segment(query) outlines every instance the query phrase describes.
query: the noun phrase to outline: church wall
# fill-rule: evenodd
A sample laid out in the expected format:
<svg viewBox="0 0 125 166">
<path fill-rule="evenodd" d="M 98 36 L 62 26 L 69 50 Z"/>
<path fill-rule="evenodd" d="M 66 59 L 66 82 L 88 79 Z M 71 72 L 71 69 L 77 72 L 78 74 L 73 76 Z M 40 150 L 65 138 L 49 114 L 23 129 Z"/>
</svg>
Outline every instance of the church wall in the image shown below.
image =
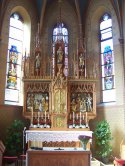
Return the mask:
<svg viewBox="0 0 125 166">
<path fill-rule="evenodd" d="M 4 140 L 3 141 L 5 140 L 6 134 L 7 129 L 14 120 L 21 120 L 27 128 L 28 129 L 30 123 L 29 120 L 24 118 L 22 114 L 23 107 L 14 106 L 10 106 L 0 105 L 0 140 Z"/>
<path fill-rule="evenodd" d="M 0 42 L 0 138 L 4 139 L 6 134 L 6 128 L 10 125 L 13 120 L 17 119 L 21 119 L 26 125 L 27 126 L 29 126 L 29 124 L 27 125 L 27 120 L 25 119 L 24 118 L 22 114 L 23 109 L 22 107 L 14 106 L 4 105 L 5 86 L 6 78 L 6 70 L 7 54 L 8 47 L 9 25 L 9 18 L 11 14 L 11 13 L 15 7 L 18 9 L 19 9 L 19 13 L 23 16 L 25 22 L 25 18 L 26 20 L 24 13 L 21 9 L 22 8 L 24 8 L 27 12 L 30 17 L 31 23 L 31 47 L 30 54 L 33 54 L 34 50 L 34 37 L 36 32 L 38 21 L 37 13 L 35 8 L 32 3 L 29 3 L 29 1 L 23 0 L 10 0 L 6 9 L 3 21 L 2 30 L 1 35 L 2 33 L 2 39 Z"/>
<path fill-rule="evenodd" d="M 107 104 L 101 103 L 101 74 L 99 70 L 98 71 L 98 76 L 99 78 L 97 84 L 97 118 L 90 122 L 90 126 L 91 126 L 95 126 L 97 121 L 99 121 L 103 119 L 106 119 L 109 123 L 110 125 L 113 138 L 112 142 L 113 148 L 113 155 L 118 156 L 120 152 L 120 143 L 122 140 L 124 132 L 124 123 L 125 125 L 124 118 L 124 89 L 120 87 L 124 87 L 124 80 L 123 59 L 123 54 L 119 41 L 120 36 L 119 29 L 118 21 L 114 10 L 109 0 L 107 0 L 107 4 L 102 0 L 95 0 L 94 2 L 93 0 L 89 7 L 87 17 L 86 28 L 87 48 L 88 56 L 91 56 L 94 60 L 96 57 L 97 66 L 101 67 L 100 66 L 100 56 L 99 58 L 100 53 L 99 38 L 98 39 L 99 33 L 99 20 L 102 15 L 106 12 L 107 12 L 111 15 L 112 19 L 113 27 L 113 37 L 114 53 L 115 67 L 114 65 L 115 71 L 115 78 L 116 98 L 116 102 L 108 103 Z M 92 127 L 93 131 L 95 129 Z"/>
</svg>

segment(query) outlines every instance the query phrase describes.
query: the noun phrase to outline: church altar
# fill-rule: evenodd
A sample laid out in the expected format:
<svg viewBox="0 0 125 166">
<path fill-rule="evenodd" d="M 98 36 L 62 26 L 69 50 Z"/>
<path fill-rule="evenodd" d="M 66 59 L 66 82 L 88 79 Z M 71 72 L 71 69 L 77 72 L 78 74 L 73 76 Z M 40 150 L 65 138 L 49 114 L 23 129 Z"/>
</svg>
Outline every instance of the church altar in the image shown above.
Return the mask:
<svg viewBox="0 0 125 166">
<path fill-rule="evenodd" d="M 63 39 L 63 37 L 60 38 L 57 33 L 57 39 L 52 44 L 52 55 L 50 55 L 50 58 L 44 59 L 43 58 L 41 47 L 39 28 L 38 29 L 36 45 L 33 56 L 24 57 L 24 75 L 23 79 L 24 85 L 24 102 L 23 113 L 25 117 L 30 119 L 30 128 L 26 132 L 26 142 L 28 143 L 28 147 L 76 147 L 80 147 L 78 137 L 80 135 L 90 136 L 92 139 L 92 132 L 89 128 L 89 120 L 96 117 L 96 83 L 95 70 L 91 71 L 91 77 L 87 76 L 86 59 L 86 52 L 83 40 L 79 40 L 80 47 L 77 48 L 77 55 L 72 56 L 74 57 L 73 62 L 69 62 L 70 59 L 68 53 L 67 45 Z"/>
<path fill-rule="evenodd" d="M 50 142 L 59 142 L 64 141 L 64 142 L 68 141 L 70 142 L 75 141 L 75 142 L 79 141 L 78 138 L 79 134 L 80 135 L 90 136 L 92 139 L 92 131 L 69 131 L 71 130 L 63 131 L 42 131 L 34 130 L 36 131 L 31 130 L 27 130 L 26 133 L 26 142 L 31 141 L 40 141 L 45 142 L 43 141 Z"/>
</svg>

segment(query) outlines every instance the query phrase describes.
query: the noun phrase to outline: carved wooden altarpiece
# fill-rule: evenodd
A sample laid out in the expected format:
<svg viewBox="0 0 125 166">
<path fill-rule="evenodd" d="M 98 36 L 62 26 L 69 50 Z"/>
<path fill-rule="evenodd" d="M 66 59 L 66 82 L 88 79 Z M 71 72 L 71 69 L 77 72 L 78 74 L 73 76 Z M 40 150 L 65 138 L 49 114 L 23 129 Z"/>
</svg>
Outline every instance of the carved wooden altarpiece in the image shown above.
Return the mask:
<svg viewBox="0 0 125 166">
<path fill-rule="evenodd" d="M 72 76 L 68 76 L 68 71 L 70 70 L 66 67 L 66 62 L 68 55 L 65 54 L 65 49 L 64 47 L 65 45 L 63 41 L 64 40 L 58 41 L 55 44 L 54 51 L 50 59 L 46 58 L 42 59 L 42 54 L 40 48 L 40 46 L 36 48 L 34 56 L 29 57 L 24 59 L 24 79 L 23 77 L 24 85 L 24 108 L 23 112 L 25 117 L 31 119 L 31 123 L 30 130 L 49 130 L 53 131 L 60 130 L 72 131 L 71 130 L 77 131 L 78 130 L 85 131 L 89 131 L 89 120 L 95 118 L 96 114 L 96 78 L 87 78 L 86 73 L 85 52 L 80 52 L 77 59 L 74 63 L 74 69 L 77 65 L 77 70 Z"/>
</svg>

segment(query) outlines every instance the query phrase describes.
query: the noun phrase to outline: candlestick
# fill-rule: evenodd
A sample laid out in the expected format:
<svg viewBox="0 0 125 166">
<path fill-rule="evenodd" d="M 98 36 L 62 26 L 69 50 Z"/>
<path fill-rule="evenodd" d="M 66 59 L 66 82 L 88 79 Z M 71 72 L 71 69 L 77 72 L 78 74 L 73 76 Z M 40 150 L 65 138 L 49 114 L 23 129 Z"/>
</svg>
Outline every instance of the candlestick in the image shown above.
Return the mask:
<svg viewBox="0 0 125 166">
<path fill-rule="evenodd" d="M 38 119 L 40 116 L 40 112 L 38 112 Z"/>
</svg>

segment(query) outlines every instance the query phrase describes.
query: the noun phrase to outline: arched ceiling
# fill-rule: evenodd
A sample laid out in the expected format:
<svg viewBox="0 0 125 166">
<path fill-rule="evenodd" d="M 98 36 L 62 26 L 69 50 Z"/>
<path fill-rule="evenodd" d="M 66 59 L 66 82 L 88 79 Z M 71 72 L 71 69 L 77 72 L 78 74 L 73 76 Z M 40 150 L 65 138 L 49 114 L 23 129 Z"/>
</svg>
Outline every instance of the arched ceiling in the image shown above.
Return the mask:
<svg viewBox="0 0 125 166">
<path fill-rule="evenodd" d="M 92 0 L 66 0 L 74 7 L 74 11 L 75 9 L 78 16 L 79 22 L 80 20 L 82 25 L 83 24 L 85 20 L 86 16 L 86 14 L 89 4 Z M 63 0 L 32 0 L 33 4 L 35 5 L 38 12 L 37 14 L 38 14 L 39 19 L 40 23 L 42 21 L 44 17 L 45 11 L 48 5 L 52 5 L 50 4 L 54 1 L 65 1 Z M 122 18 L 124 10 L 123 12 L 123 6 L 124 0 L 110 0 L 115 10 L 118 20 L 120 28 L 121 34 L 122 36 L 123 31 L 122 26 L 123 28 L 123 20 Z M 10 2 L 10 0 L 0 0 L 0 23 L 2 26 L 2 22 L 5 10 L 6 10 L 6 5 L 7 7 L 8 2 Z M 0 25 L 0 29 L 1 31 L 1 27 Z M 30 1 L 29 3 L 31 3 Z"/>
<path fill-rule="evenodd" d="M 78 3 L 80 11 L 81 16 L 83 16 L 86 10 L 86 8 L 87 8 L 90 1 L 91 0 L 68 0 L 69 3 L 75 8 L 76 7 L 76 3 Z M 38 11 L 40 17 L 41 13 L 41 12 L 44 2 L 47 1 L 47 4 L 50 4 L 54 1 L 52 0 L 36 0 L 36 4 Z M 59 0 L 55 0 L 57 1 Z M 60 0 L 62 1 L 64 0 Z"/>
<path fill-rule="evenodd" d="M 73 6 L 77 13 L 80 17 L 82 21 L 84 20 L 89 3 L 93 0 L 68 0 L 69 3 Z M 45 4 L 46 2 L 46 7 L 52 3 L 54 1 L 65 1 L 63 0 L 34 0 L 34 3 L 36 3 L 37 10 L 38 12 L 39 18 L 41 18 L 41 15 L 43 7 L 44 5 L 44 10 L 46 10 L 44 3 Z M 116 14 L 119 20 L 120 19 L 122 18 L 123 6 L 123 1 L 125 0 L 110 0 L 116 12 Z"/>
</svg>

